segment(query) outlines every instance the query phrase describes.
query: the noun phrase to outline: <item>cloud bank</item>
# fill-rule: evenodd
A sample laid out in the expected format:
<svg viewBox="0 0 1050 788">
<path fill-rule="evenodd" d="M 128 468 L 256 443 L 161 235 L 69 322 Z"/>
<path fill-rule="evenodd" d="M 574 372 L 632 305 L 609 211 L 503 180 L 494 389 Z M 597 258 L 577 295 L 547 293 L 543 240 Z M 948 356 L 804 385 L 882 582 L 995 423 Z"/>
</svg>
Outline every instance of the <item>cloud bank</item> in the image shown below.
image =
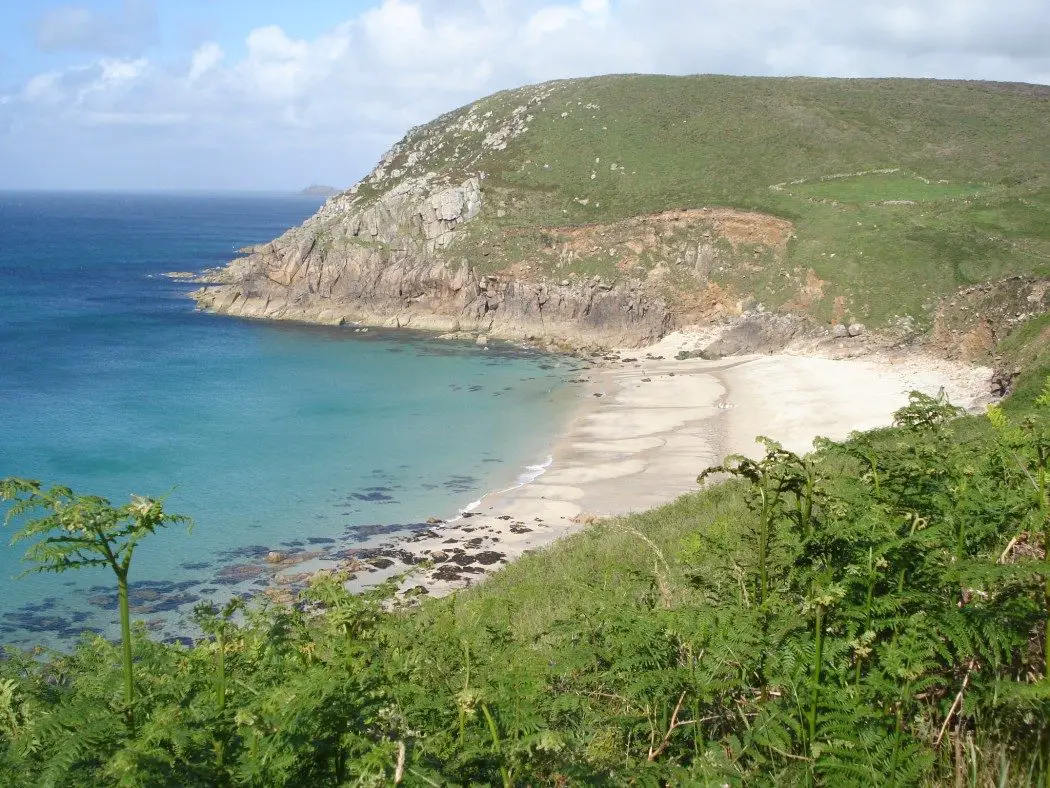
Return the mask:
<svg viewBox="0 0 1050 788">
<path fill-rule="evenodd" d="M 492 91 L 546 79 L 628 72 L 841 76 L 898 76 L 1050 82 L 1050 5 L 1037 0 L 925 0 L 848 4 L 835 0 L 581 0 L 563 3 L 496 0 L 385 0 L 312 39 L 295 39 L 275 25 L 245 32 L 245 52 L 232 59 L 217 42 L 207 42 L 173 60 L 152 60 L 142 55 L 154 24 L 148 6 L 129 0 L 118 18 L 104 19 L 71 5 L 43 16 L 36 35 L 40 46 L 96 53 L 78 65 L 35 75 L 0 98 L 0 187 L 217 188 L 290 189 L 316 180 L 349 186 L 409 127 Z"/>
</svg>

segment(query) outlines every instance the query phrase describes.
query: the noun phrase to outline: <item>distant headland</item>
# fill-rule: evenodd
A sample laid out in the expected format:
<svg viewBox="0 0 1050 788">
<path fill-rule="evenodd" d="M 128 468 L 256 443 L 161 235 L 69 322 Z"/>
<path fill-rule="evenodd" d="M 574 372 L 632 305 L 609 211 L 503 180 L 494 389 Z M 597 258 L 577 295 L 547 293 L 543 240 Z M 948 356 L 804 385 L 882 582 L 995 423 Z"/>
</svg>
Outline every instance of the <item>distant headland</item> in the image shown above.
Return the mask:
<svg viewBox="0 0 1050 788">
<path fill-rule="evenodd" d="M 312 184 L 301 190 L 298 194 L 310 196 L 320 196 L 329 197 L 338 194 L 341 190 L 328 185 L 316 184 Z"/>
</svg>

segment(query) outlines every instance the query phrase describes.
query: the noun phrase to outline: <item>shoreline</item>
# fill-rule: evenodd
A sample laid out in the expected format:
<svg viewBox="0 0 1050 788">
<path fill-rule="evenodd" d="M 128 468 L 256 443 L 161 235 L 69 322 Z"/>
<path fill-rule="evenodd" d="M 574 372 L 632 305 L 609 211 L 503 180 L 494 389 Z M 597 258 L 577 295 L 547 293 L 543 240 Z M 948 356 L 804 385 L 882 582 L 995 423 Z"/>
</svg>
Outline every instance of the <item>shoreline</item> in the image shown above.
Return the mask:
<svg viewBox="0 0 1050 788">
<path fill-rule="evenodd" d="M 349 589 L 360 591 L 407 572 L 399 587 L 407 595 L 444 595 L 469 586 L 522 555 L 546 547 L 600 519 L 647 510 L 699 489 L 695 478 L 707 466 L 720 464 L 727 454 L 760 454 L 755 436 L 765 435 L 800 453 L 808 451 L 817 435 L 839 440 L 853 431 L 889 425 L 893 411 L 906 404 L 911 389 L 935 396 L 942 389 L 953 403 L 972 411 L 991 401 L 988 384 L 993 371 L 914 352 L 882 353 L 843 359 L 809 353 L 741 356 L 712 361 L 698 359 L 676 360 L 674 356 L 701 336 L 678 331 L 650 347 L 620 352 L 621 360 L 587 370 L 577 407 L 551 450 L 548 468 L 530 481 L 488 493 L 456 517 L 433 523 L 426 531 L 356 546 L 344 552 L 350 560 L 320 559 L 299 564 L 274 578 L 278 584 L 301 581 L 318 570 L 350 570 Z"/>
</svg>

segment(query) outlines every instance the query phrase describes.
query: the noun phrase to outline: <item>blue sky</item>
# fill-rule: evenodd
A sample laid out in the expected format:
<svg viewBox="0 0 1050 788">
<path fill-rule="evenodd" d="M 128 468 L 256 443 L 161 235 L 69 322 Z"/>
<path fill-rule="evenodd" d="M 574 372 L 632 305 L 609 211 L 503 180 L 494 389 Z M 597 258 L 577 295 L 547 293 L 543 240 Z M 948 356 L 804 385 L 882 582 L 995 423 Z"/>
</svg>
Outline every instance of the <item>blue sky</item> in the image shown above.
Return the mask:
<svg viewBox="0 0 1050 788">
<path fill-rule="evenodd" d="M 1043 0 L 870 0 L 862 5 L 834 0 L 223 0 L 85 0 L 78 2 L 5 0 L 0 6 L 0 188 L 293 190 L 315 181 L 346 187 L 359 178 L 408 127 L 495 90 L 547 79 L 615 72 L 704 73 L 839 76 L 912 76 L 1050 82 L 1050 5 Z"/>
<path fill-rule="evenodd" d="M 0 55 L 0 79 L 7 83 L 23 81 L 42 71 L 81 64 L 85 55 L 110 54 L 115 55 L 144 54 L 152 58 L 179 59 L 206 41 L 215 41 L 234 57 L 244 56 L 246 33 L 255 28 L 277 24 L 292 38 L 312 38 L 374 5 L 366 0 L 307 0 L 298 3 L 285 0 L 159 0 L 151 1 L 103 0 L 73 4 L 56 0 L 6 3 L 0 14 Z M 84 11 L 99 24 L 84 23 Z M 99 32 L 103 24 L 111 30 L 109 37 Z"/>
</svg>

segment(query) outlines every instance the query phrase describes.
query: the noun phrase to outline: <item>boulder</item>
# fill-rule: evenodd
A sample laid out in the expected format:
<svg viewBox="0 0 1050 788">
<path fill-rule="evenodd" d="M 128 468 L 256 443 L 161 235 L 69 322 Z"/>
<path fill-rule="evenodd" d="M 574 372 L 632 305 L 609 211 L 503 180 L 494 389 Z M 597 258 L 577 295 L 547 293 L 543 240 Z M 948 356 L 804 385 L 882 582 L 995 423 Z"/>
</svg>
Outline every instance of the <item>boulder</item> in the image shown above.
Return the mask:
<svg viewBox="0 0 1050 788">
<path fill-rule="evenodd" d="M 294 592 L 286 587 L 268 587 L 261 592 L 272 602 L 279 605 L 289 605 L 293 604 L 295 600 L 295 596 Z"/>
<path fill-rule="evenodd" d="M 772 353 L 783 349 L 804 327 L 803 322 L 798 318 L 786 315 L 778 315 L 757 312 L 743 315 L 716 340 L 702 349 L 700 353 L 701 358 L 713 360 L 729 356 L 742 355 L 754 353 Z"/>
<path fill-rule="evenodd" d="M 838 339 L 848 338 L 849 334 L 848 327 L 844 324 L 835 324 L 832 328 L 832 337 Z"/>
<path fill-rule="evenodd" d="M 280 563 L 285 560 L 286 556 L 282 553 L 278 551 L 269 551 L 266 555 L 266 562 L 271 564 L 275 564 Z"/>
<path fill-rule="evenodd" d="M 285 585 L 302 583 L 308 580 L 312 577 L 312 573 L 308 572 L 301 572 L 297 573 L 278 574 L 275 579 L 278 584 Z"/>
<path fill-rule="evenodd" d="M 994 373 L 990 383 L 990 392 L 994 397 L 1001 398 L 1010 393 L 1013 388 L 1016 379 L 1019 375 L 1019 370 L 999 370 Z"/>
<path fill-rule="evenodd" d="M 478 346 L 487 346 L 488 342 L 488 337 L 485 335 L 478 335 L 475 344 Z"/>
<path fill-rule="evenodd" d="M 217 572 L 218 582 L 224 581 L 239 582 L 253 578 L 267 571 L 265 567 L 253 564 L 234 564 L 223 567 Z"/>
<path fill-rule="evenodd" d="M 848 333 L 850 337 L 855 337 L 859 336 L 863 334 L 865 330 L 865 325 L 858 323 L 853 323 L 848 326 Z"/>
</svg>

